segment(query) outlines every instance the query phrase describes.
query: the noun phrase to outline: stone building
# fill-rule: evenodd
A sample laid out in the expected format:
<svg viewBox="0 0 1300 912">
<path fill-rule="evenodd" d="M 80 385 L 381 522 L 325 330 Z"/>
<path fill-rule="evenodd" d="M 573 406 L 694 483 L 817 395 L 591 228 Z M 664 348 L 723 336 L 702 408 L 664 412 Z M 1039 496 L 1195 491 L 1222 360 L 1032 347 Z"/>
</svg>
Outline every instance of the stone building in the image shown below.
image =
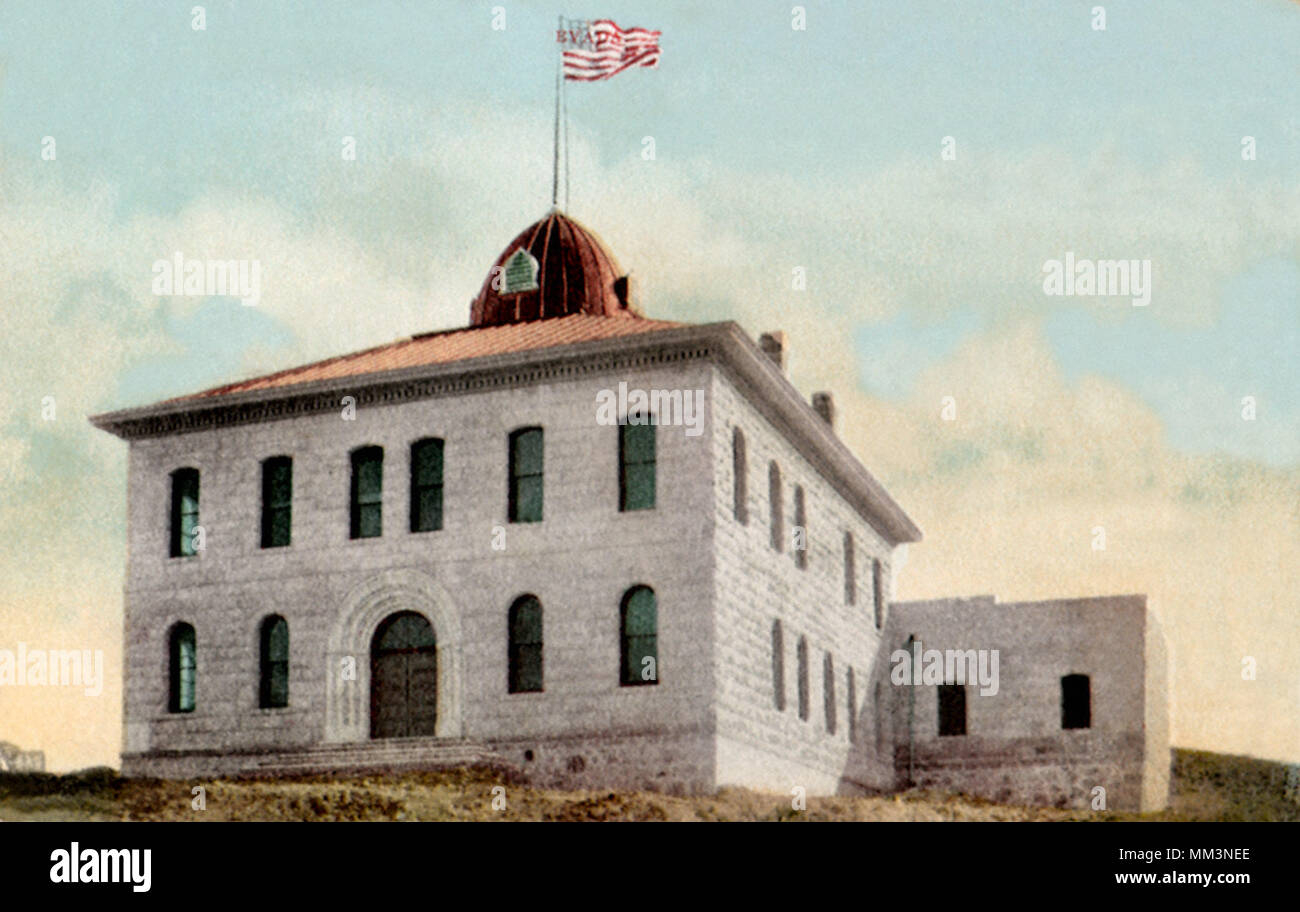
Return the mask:
<svg viewBox="0 0 1300 912">
<path fill-rule="evenodd" d="M 9 742 L 0 741 L 0 772 L 45 772 L 45 759 L 43 751 L 37 750 L 24 750 Z"/>
<path fill-rule="evenodd" d="M 1168 763 L 1162 661 L 1142 598 L 1097 599 L 1024 606 L 975 601 L 891 605 L 890 592 L 917 527 L 837 436 L 831 395 L 803 398 L 786 378 L 784 334 L 753 340 L 734 323 L 684 324 L 646 318 L 627 276 L 592 233 L 555 211 L 508 244 L 472 304 L 469 328 L 417 335 L 380 347 L 93 419 L 129 442 L 123 772 L 179 777 L 499 762 L 542 784 L 703 792 L 727 785 L 821 794 L 929 783 L 1014 800 L 1085 806 L 1095 785 L 1108 789 L 1111 806 L 1160 807 Z M 889 666 L 910 635 L 949 648 L 1006 650 L 1000 696 L 972 696 L 963 708 L 964 736 L 936 733 L 937 687 L 893 684 Z M 1050 710 L 1082 674 L 1091 703 L 1086 726 L 1066 728 Z"/>
</svg>

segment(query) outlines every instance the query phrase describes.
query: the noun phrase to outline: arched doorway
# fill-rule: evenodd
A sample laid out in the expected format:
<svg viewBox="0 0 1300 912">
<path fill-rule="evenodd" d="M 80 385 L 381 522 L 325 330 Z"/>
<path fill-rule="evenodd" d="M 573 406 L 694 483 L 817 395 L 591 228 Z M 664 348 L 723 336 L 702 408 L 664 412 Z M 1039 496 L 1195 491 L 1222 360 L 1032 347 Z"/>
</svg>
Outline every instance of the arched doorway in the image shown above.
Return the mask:
<svg viewBox="0 0 1300 912">
<path fill-rule="evenodd" d="M 390 615 L 380 623 L 372 639 L 370 688 L 371 692 L 370 730 L 372 739 L 435 735 L 437 704 L 437 643 L 433 627 L 426 618 L 415 612 L 406 611 Z"/>
</svg>

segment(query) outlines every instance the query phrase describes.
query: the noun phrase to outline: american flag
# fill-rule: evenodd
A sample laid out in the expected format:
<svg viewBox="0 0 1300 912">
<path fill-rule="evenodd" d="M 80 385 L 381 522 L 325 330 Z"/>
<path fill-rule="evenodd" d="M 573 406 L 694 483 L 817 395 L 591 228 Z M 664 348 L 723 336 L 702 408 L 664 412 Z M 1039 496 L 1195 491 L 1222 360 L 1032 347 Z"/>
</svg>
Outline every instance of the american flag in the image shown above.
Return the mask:
<svg viewBox="0 0 1300 912">
<path fill-rule="evenodd" d="M 563 67 L 565 80 L 594 81 L 606 79 L 631 67 L 657 67 L 660 54 L 659 40 L 661 32 L 638 28 L 622 29 L 611 20 L 597 20 L 590 23 L 585 41 L 577 48 L 563 50 Z"/>
</svg>

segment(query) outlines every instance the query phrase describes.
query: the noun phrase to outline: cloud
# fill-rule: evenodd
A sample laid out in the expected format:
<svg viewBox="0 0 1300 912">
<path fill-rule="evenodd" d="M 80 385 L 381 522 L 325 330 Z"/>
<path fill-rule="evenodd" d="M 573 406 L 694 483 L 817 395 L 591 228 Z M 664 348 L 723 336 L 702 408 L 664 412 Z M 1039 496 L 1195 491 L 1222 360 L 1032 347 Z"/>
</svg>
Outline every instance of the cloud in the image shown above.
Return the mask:
<svg viewBox="0 0 1300 912">
<path fill-rule="evenodd" d="M 1296 758 L 1300 637 L 1293 622 L 1300 562 L 1300 481 L 1295 468 L 1265 468 L 1243 459 L 1189 457 L 1170 446 L 1161 418 L 1128 388 L 1086 371 L 1067 381 L 1042 330 L 1043 315 L 1078 303 L 1041 295 L 1041 263 L 1068 250 L 1094 257 L 1152 257 L 1157 273 L 1151 312 L 1177 326 L 1211 322 L 1223 280 L 1262 256 L 1300 251 L 1298 185 L 1212 181 L 1186 161 L 1143 171 L 1111 148 L 1088 157 L 1048 149 L 990 157 L 964 148 L 958 162 L 912 161 L 842 174 L 792 167 L 789 174 L 739 174 L 716 160 L 643 159 L 635 142 L 624 158 L 606 162 L 578 130 L 573 139 L 573 212 L 601 235 L 633 275 L 650 316 L 700 321 L 736 318 L 752 333 L 779 328 L 790 333 L 793 379 L 802 391 L 835 390 L 845 439 L 923 527 L 927 541 L 913 548 L 899 593 L 905 597 L 992 592 L 1005 599 L 1147 591 L 1180 662 L 1174 735 L 1178 743 Z M 209 357 L 183 380 L 215 383 L 466 321 L 469 301 L 503 244 L 547 208 L 550 164 L 545 146 L 521 139 L 548 135 L 549 117 L 514 109 L 436 108 L 366 91 L 357 96 L 320 88 L 287 99 L 283 121 L 243 171 L 224 173 L 173 213 L 126 213 L 110 185 L 75 193 L 46 171 L 5 157 L 0 175 L 0 245 L 7 330 L 0 344 L 0 465 L 7 467 L 0 510 L 0 614 L 15 636 L 94 642 L 119 669 L 125 447 L 86 424 L 84 415 L 119 404 L 124 380 L 153 365 L 158 398 L 183 393 L 169 359 Z M 221 303 L 151 295 L 151 264 L 179 249 L 187 256 L 261 261 L 263 297 L 232 351 L 196 349 L 191 336 Z M 114 761 L 121 724 L 108 691 L 94 714 L 54 693 L 0 707 L 0 724 L 23 746 L 46 748 L 57 767 Z M 939 349 L 922 340 L 888 357 L 913 364 L 912 379 L 884 400 L 863 391 L 858 329 L 904 314 L 919 321 L 967 313 L 979 315 Z M 358 161 L 344 163 L 331 138 L 351 130 L 358 138 Z M 42 423 L 39 404 L 46 394 L 58 401 L 58 420 Z M 1259 659 L 1259 680 L 1240 681 L 1241 657 Z M 940 419 L 942 397 L 955 397 L 958 421 Z M 1107 551 L 1092 551 L 1092 529 L 1106 528 Z M 807 290 L 792 288 L 793 268 L 806 268 Z M 252 189 L 230 183 L 240 172 L 258 175 Z"/>
</svg>

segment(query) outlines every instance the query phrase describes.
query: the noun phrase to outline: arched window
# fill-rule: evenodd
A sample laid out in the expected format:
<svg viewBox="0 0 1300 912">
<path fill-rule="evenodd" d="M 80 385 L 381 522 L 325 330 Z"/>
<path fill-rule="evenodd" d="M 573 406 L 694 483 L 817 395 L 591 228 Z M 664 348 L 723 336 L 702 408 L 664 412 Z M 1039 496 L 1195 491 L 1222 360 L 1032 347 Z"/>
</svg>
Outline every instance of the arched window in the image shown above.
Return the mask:
<svg viewBox="0 0 1300 912">
<path fill-rule="evenodd" d="M 441 530 L 443 522 L 443 465 L 444 441 L 437 438 L 426 438 L 412 443 L 410 453 L 410 532 Z"/>
<path fill-rule="evenodd" d="M 833 736 L 837 729 L 837 705 L 835 695 L 835 684 L 833 660 L 831 653 L 826 652 L 824 657 L 823 684 L 824 710 L 826 731 Z"/>
<path fill-rule="evenodd" d="M 368 446 L 355 450 L 351 455 L 351 485 L 350 534 L 352 539 L 382 536 L 382 498 L 383 450 L 380 446 Z"/>
<path fill-rule="evenodd" d="M 771 544 L 774 549 L 779 552 L 783 551 L 784 537 L 781 472 L 776 462 L 771 462 L 769 468 L 769 491 L 771 534 Z"/>
<path fill-rule="evenodd" d="M 286 455 L 265 459 L 262 464 L 261 548 L 285 547 L 290 544 L 291 532 L 292 468 L 292 459 Z"/>
<path fill-rule="evenodd" d="M 262 622 L 260 633 L 260 672 L 259 705 L 263 708 L 281 708 L 289 706 L 289 628 L 286 620 L 278 615 L 270 615 Z"/>
<path fill-rule="evenodd" d="M 844 535 L 843 547 L 844 551 L 844 591 L 845 603 L 850 606 L 856 604 L 856 573 L 854 540 L 851 532 L 846 531 Z"/>
<path fill-rule="evenodd" d="M 1091 721 L 1090 704 L 1090 681 L 1088 675 L 1078 674 L 1072 674 L 1061 677 L 1062 729 L 1083 729 L 1090 728 Z"/>
<path fill-rule="evenodd" d="M 508 689 L 509 693 L 541 692 L 543 688 L 543 610 L 540 602 L 534 595 L 525 595 L 517 599 L 511 606 L 508 613 Z"/>
<path fill-rule="evenodd" d="M 733 431 L 733 494 L 734 500 L 733 507 L 735 519 L 742 524 L 747 524 L 748 517 L 747 506 L 747 462 L 745 437 L 740 428 L 736 427 Z"/>
<path fill-rule="evenodd" d="M 509 485 L 508 516 L 509 522 L 540 522 L 543 515 L 543 431 L 539 426 L 514 430 L 509 437 Z"/>
<path fill-rule="evenodd" d="M 654 509 L 656 496 L 656 427 L 653 423 L 637 424 L 626 423 L 619 426 L 619 438 L 620 494 L 619 511 Z M 652 421 L 651 416 L 640 416 L 638 420 Z"/>
<path fill-rule="evenodd" d="M 798 711 L 800 719 L 805 721 L 809 718 L 810 710 L 808 651 L 806 638 L 800 636 L 797 647 L 797 678 L 798 700 Z"/>
<path fill-rule="evenodd" d="M 780 619 L 773 621 L 771 636 L 772 644 L 772 668 L 775 706 L 778 711 L 784 711 L 786 705 L 785 692 L 785 673 L 783 631 Z"/>
<path fill-rule="evenodd" d="M 967 730 L 966 709 L 966 686 L 962 684 L 940 684 L 938 688 L 938 723 L 940 736 L 958 736 L 965 735 Z"/>
<path fill-rule="evenodd" d="M 170 557 L 193 556 L 196 552 L 195 530 L 199 524 L 199 470 L 187 467 L 174 470 L 171 475 L 170 530 Z"/>
<path fill-rule="evenodd" d="M 194 626 L 181 621 L 172 627 L 169 638 L 169 711 L 175 713 L 191 713 L 196 707 L 196 639 Z"/>
<path fill-rule="evenodd" d="M 796 566 L 800 569 L 806 569 L 808 562 L 807 556 L 809 547 L 804 490 L 802 486 L 796 485 L 794 489 L 794 507 L 795 543 L 794 548 Z"/>
<path fill-rule="evenodd" d="M 502 294 L 508 295 L 537 290 L 539 286 L 537 280 L 539 269 L 539 264 L 529 251 L 521 247 L 507 259 L 504 269 Z"/>
<path fill-rule="evenodd" d="M 655 595 L 652 589 L 644 586 L 638 586 L 628 590 L 622 601 L 620 616 L 620 680 L 622 685 L 628 686 L 657 684 L 659 676 L 657 652 L 657 609 Z"/>
<path fill-rule="evenodd" d="M 846 703 L 848 718 L 848 736 L 850 743 L 855 743 L 857 738 L 857 715 L 855 679 L 854 671 L 851 666 L 847 671 L 846 677 L 847 687 L 847 696 Z"/>
</svg>

